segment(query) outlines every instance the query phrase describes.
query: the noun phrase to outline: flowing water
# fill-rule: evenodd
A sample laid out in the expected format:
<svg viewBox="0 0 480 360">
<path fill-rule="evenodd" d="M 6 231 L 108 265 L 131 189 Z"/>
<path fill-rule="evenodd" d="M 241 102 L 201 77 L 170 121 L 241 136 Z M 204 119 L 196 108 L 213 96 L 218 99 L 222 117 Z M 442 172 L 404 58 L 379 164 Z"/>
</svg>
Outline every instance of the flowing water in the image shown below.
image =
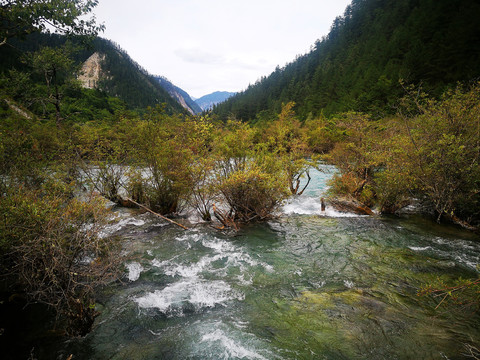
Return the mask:
<svg viewBox="0 0 480 360">
<path fill-rule="evenodd" d="M 316 173 L 307 193 L 285 204 L 277 220 L 244 228 L 235 236 L 223 234 L 206 226 L 199 226 L 187 231 L 165 224 L 149 214 L 121 210 L 108 232 L 121 234 L 125 242 L 125 252 L 129 255 L 123 283 L 113 286 L 100 295 L 97 307 L 101 312 L 89 336 L 64 342 L 53 358 L 65 358 L 72 353 L 75 359 L 418 359 L 464 359 L 464 344 L 480 344 L 479 318 L 477 314 L 447 311 L 441 307 L 436 312 L 434 299 L 417 296 L 420 287 L 439 278 L 445 281 L 479 276 L 475 265 L 479 263 L 480 245 L 478 237 L 453 227 L 441 226 L 415 216 L 395 217 L 365 217 L 337 213 L 328 208 L 325 214 L 321 212 L 320 198 L 332 171 L 327 166 L 325 171 Z"/>
</svg>

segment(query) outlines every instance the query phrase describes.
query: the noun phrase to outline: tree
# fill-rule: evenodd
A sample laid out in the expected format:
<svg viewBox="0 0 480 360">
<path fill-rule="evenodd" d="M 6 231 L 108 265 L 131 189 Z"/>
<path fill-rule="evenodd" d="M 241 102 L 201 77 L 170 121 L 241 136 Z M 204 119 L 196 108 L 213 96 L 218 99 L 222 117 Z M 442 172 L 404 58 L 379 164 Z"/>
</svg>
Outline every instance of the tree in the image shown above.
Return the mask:
<svg viewBox="0 0 480 360">
<path fill-rule="evenodd" d="M 282 109 L 276 120 L 270 123 L 264 132 L 264 139 L 267 151 L 273 154 L 278 162 L 281 163 L 285 174 L 285 179 L 292 195 L 301 195 L 305 190 L 309 184 L 311 179 L 309 170 L 316 165 L 316 161 L 311 158 L 311 154 L 308 148 L 306 135 L 301 126 L 297 118 L 293 109 L 295 105 L 294 101 L 282 105 Z M 306 177 L 306 183 L 301 186 L 301 180 Z"/>
<path fill-rule="evenodd" d="M 411 93 L 408 98 L 417 114 L 413 116 L 402 115 L 402 124 L 407 130 L 410 151 L 409 156 L 410 160 L 403 166 L 410 169 L 417 191 L 426 197 L 432 204 L 439 222 L 443 216 L 454 220 L 458 217 L 462 218 L 471 224 L 478 224 L 480 219 L 480 196 L 479 192 L 480 166 L 480 85 L 476 84 L 471 89 L 465 90 L 460 87 L 453 91 L 447 91 L 439 102 L 425 96 L 418 96 L 418 92 Z"/>
<path fill-rule="evenodd" d="M 65 185 L 50 178 L 43 188 L 33 190 L 12 186 L 0 196 L 0 215 L 2 219 L 0 226 L 0 274 L 13 280 L 16 287 L 25 291 L 28 299 L 48 305 L 57 313 L 57 325 L 71 335 L 85 335 L 90 329 L 96 314 L 95 309 L 94 290 L 116 279 L 121 259 L 117 242 L 112 238 L 98 236 L 107 215 L 104 204 L 100 198 L 91 198 L 87 203 L 72 198 L 63 192 Z"/>
<path fill-rule="evenodd" d="M 68 88 L 78 88 L 78 83 L 74 79 L 75 64 L 71 57 L 72 49 L 69 43 L 59 48 L 53 48 L 45 47 L 34 53 L 31 60 L 32 66 L 35 72 L 44 77 L 46 87 L 46 91 L 45 95 L 41 95 L 37 100 L 48 103 L 53 105 L 55 109 L 55 119 L 58 127 L 62 121 L 61 108 L 61 104 L 64 93 Z"/>
<path fill-rule="evenodd" d="M 64 34 L 81 35 L 96 35 L 105 28 L 103 25 L 97 25 L 94 15 L 88 19 L 84 18 L 98 5 L 98 0 L 0 0 L 0 46 L 5 45 L 9 39 L 16 37 L 21 37 L 34 32 L 54 30 Z"/>
<path fill-rule="evenodd" d="M 371 121 L 368 115 L 354 112 L 350 112 L 337 115 L 334 120 L 339 130 L 343 133 L 342 137 L 335 145 L 333 149 L 325 158 L 334 163 L 341 172 L 335 175 L 333 179 L 331 192 L 350 195 L 369 206 L 373 206 L 374 196 L 372 192 L 373 178 L 376 169 L 380 165 L 375 155 L 377 152 L 378 134 L 376 130 L 376 123 Z"/>
<path fill-rule="evenodd" d="M 219 193 L 220 202 L 227 209 L 214 208 L 214 215 L 222 222 L 224 226 L 238 228 L 238 225 L 271 218 L 282 202 L 287 196 L 286 185 L 282 165 L 275 156 L 271 154 L 262 146 L 255 146 L 254 141 L 255 131 L 243 122 L 229 121 L 217 140 L 215 151 L 217 158 L 214 176 L 215 187 Z"/>
<path fill-rule="evenodd" d="M 309 53 L 299 57 L 282 68 L 277 67 L 274 72 L 225 102 L 215 107 L 214 112 L 224 117 L 231 115 L 244 121 L 252 120 L 261 111 L 278 111 L 282 102 L 296 101 L 296 113 L 302 121 L 311 114 L 316 117 L 322 114 L 328 116 L 339 112 L 352 111 L 369 113 L 376 118 L 394 114 L 395 99 L 403 94 L 398 82 L 399 78 L 415 84 L 421 82 L 437 95 L 444 91 L 446 85 L 454 86 L 457 81 L 465 81 L 478 78 L 479 41 L 480 27 L 476 26 L 476 21 L 480 16 L 480 5 L 478 1 L 462 0 L 413 1 L 409 0 L 362 0 L 353 2 L 346 10 L 344 15 L 335 19 L 329 35 L 318 41 Z"/>
<path fill-rule="evenodd" d="M 337 119 L 337 126 L 344 131 L 344 135 L 327 157 L 338 166 L 341 173 L 335 176 L 332 188 L 333 192 L 352 195 L 367 205 L 379 205 L 382 212 L 391 213 L 406 205 L 414 198 L 422 201 L 426 208 L 436 214 L 437 222 L 447 219 L 471 229 L 480 225 L 480 195 L 479 190 L 480 164 L 480 84 L 467 89 L 459 88 L 445 93 L 441 100 L 435 100 L 414 89 L 404 98 L 397 117 L 376 121 L 372 121 L 364 115 L 349 113 Z"/>
<path fill-rule="evenodd" d="M 192 179 L 189 167 L 193 159 L 193 150 L 184 144 L 190 144 L 187 129 L 177 116 L 168 116 L 159 109 L 160 112 L 147 120 L 139 121 L 134 130 L 136 137 L 132 145 L 133 155 L 137 161 L 137 168 L 130 178 L 128 187 L 136 192 L 139 197 L 133 200 L 142 202 L 152 210 L 163 215 L 178 213 L 184 208 L 192 190 Z"/>
</svg>

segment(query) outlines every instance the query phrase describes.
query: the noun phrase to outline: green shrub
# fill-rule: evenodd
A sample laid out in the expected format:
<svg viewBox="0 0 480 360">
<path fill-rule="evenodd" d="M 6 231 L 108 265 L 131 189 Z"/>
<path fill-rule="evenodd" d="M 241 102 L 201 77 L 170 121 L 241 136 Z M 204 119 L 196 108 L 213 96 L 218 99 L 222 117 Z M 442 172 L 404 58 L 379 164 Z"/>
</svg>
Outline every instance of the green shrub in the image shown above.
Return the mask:
<svg viewBox="0 0 480 360">
<path fill-rule="evenodd" d="M 20 186 L 11 188 L 0 197 L 0 238 L 1 272 L 8 275 L 19 291 L 24 291 L 29 299 L 50 305 L 59 315 L 60 325 L 71 335 L 85 334 L 89 330 L 95 316 L 94 305 L 94 289 L 114 279 L 120 262 L 115 241 L 111 238 L 98 236 L 106 214 L 103 200 L 91 196 L 86 202 L 64 196 L 58 191 L 51 192 L 44 189 L 31 190 Z"/>
</svg>

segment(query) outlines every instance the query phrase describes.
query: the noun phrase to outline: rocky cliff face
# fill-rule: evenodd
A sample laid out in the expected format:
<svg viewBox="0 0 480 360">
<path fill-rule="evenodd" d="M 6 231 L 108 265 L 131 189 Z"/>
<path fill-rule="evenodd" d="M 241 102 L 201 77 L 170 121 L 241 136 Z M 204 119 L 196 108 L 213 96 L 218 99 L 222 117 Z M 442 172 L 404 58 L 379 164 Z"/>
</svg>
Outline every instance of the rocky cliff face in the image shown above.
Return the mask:
<svg viewBox="0 0 480 360">
<path fill-rule="evenodd" d="M 160 76 L 154 77 L 150 75 L 137 64 L 121 53 L 117 51 L 117 55 L 122 59 L 114 59 L 116 63 L 121 60 L 134 62 L 134 70 L 141 74 L 140 78 L 144 85 L 146 84 L 154 93 L 156 86 L 167 92 L 166 96 L 170 96 L 177 103 L 193 115 L 202 111 L 200 107 L 193 101 L 187 93 L 173 84 L 165 78 Z M 121 97 L 118 93 L 118 87 L 115 83 L 115 76 L 105 69 L 107 62 L 112 62 L 109 54 L 107 59 L 105 54 L 97 51 L 90 56 L 84 63 L 78 78 L 84 88 L 95 89 L 100 87 L 99 80 L 110 80 L 114 82 L 113 86 L 117 90 L 111 95 Z M 126 93 L 129 94 L 130 89 L 127 89 Z M 156 80 L 159 83 L 151 83 Z M 106 89 L 102 89 L 108 91 L 108 85 Z M 112 83 L 109 87 L 112 88 Z M 125 91 L 123 95 L 125 96 Z"/>
<path fill-rule="evenodd" d="M 83 65 L 81 70 L 81 74 L 78 76 L 78 80 L 80 80 L 84 88 L 89 88 L 91 89 L 96 88 L 101 75 L 102 68 L 101 64 L 104 59 L 105 61 L 105 55 L 96 52 L 87 59 Z"/>
<path fill-rule="evenodd" d="M 190 114 L 195 115 L 196 113 L 187 103 L 185 98 L 182 95 L 175 91 L 171 92 L 169 92 L 171 96 L 179 102 Z"/>
<path fill-rule="evenodd" d="M 176 86 L 163 76 L 157 76 L 156 78 L 159 82 L 162 87 L 184 108 L 190 113 L 194 115 L 201 112 L 202 110 L 196 103 L 196 102 L 192 100 L 188 93 Z"/>
</svg>

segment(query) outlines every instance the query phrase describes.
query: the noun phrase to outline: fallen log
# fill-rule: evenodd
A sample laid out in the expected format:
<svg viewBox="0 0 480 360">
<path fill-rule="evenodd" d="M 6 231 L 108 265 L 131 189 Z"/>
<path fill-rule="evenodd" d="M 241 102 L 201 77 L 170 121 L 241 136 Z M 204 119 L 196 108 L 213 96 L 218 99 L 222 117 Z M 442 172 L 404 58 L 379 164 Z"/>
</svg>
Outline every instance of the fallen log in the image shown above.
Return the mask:
<svg viewBox="0 0 480 360">
<path fill-rule="evenodd" d="M 468 222 L 462 220 L 455 215 L 453 214 L 446 214 L 446 218 L 455 224 L 460 226 L 463 228 L 473 232 L 480 232 L 480 231 L 479 227 L 477 227 L 468 223 Z"/>
<path fill-rule="evenodd" d="M 147 207 L 141 204 L 140 204 L 133 200 L 129 198 L 124 199 L 147 211 L 158 217 L 184 229 L 186 230 L 190 230 L 187 227 L 168 218 L 164 216 L 153 211 Z"/>
<path fill-rule="evenodd" d="M 230 214 L 223 214 L 222 212 L 218 211 L 214 203 L 213 206 L 213 211 L 214 215 L 220 222 L 223 226 L 222 228 L 218 227 L 214 227 L 219 230 L 223 230 L 225 228 L 232 228 L 236 231 L 239 231 L 238 226 L 237 224 Z"/>
<path fill-rule="evenodd" d="M 348 212 L 353 213 L 360 215 L 374 215 L 374 212 L 370 208 L 356 200 L 352 198 L 340 198 L 338 199 L 330 199 L 329 203 L 335 210 L 348 213 Z"/>
</svg>

